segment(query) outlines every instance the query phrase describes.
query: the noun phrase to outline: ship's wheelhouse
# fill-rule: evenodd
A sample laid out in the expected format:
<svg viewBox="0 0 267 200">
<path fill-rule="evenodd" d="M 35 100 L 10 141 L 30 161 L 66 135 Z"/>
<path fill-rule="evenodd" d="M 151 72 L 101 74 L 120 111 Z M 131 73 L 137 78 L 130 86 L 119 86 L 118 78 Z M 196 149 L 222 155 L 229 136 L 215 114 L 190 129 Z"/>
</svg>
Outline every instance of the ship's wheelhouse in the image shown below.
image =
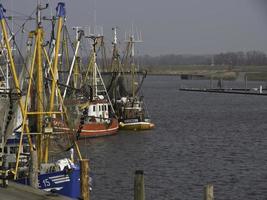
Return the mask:
<svg viewBox="0 0 267 200">
<path fill-rule="evenodd" d="M 94 102 L 88 106 L 88 117 L 90 117 L 90 119 L 88 120 L 99 122 L 107 121 L 109 118 L 109 112 L 108 103 L 106 102 Z"/>
</svg>

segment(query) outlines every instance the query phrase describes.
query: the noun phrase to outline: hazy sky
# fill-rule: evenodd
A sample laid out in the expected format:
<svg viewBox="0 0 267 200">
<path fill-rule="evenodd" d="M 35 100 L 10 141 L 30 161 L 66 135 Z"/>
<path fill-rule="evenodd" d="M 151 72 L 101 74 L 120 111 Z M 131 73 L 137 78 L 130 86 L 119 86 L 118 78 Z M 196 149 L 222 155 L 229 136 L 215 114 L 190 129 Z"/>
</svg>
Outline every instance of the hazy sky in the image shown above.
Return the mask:
<svg viewBox="0 0 267 200">
<path fill-rule="evenodd" d="M 142 33 L 144 43 L 138 44 L 139 53 L 152 55 L 169 54 L 210 54 L 229 51 L 234 51 L 261 50 L 267 52 L 267 0 L 65 0 L 67 12 L 67 23 L 71 26 L 81 26 L 94 25 L 94 13 L 96 13 L 96 24 L 104 26 L 104 33 L 111 41 L 111 28 L 116 25 L 120 28 L 119 32 L 120 40 L 123 41 L 125 32 L 130 30 L 133 23 Z M 2 0 L 1 2 L 9 9 L 22 13 L 29 14 L 34 8 L 37 0 Z M 42 0 L 43 3 L 50 2 L 52 12 L 55 13 L 55 8 L 58 1 L 50 0 Z M 49 9 L 44 13 L 49 14 L 51 10 Z"/>
</svg>

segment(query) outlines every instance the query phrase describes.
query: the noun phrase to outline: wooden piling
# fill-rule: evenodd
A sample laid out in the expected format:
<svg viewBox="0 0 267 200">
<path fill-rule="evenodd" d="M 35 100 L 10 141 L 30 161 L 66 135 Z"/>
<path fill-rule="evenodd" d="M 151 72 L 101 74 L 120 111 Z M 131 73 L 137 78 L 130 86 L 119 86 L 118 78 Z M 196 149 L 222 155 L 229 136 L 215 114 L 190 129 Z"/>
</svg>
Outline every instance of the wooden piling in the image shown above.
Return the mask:
<svg viewBox="0 0 267 200">
<path fill-rule="evenodd" d="M 205 186 L 204 191 L 204 200 L 214 200 L 213 185 L 211 184 L 207 184 L 209 185 Z"/>
<path fill-rule="evenodd" d="M 5 188 L 8 186 L 7 173 L 8 165 L 7 167 L 6 157 L 4 154 L 2 157 L 1 172 L 1 178 L 0 182 L 2 187 Z"/>
<path fill-rule="evenodd" d="M 80 160 L 80 183 L 81 195 L 81 199 L 84 200 L 90 200 L 89 185 L 89 160 L 87 159 L 84 159 Z"/>
<path fill-rule="evenodd" d="M 39 184 L 38 183 L 38 163 L 37 152 L 38 151 L 34 150 L 31 152 L 30 159 L 30 168 L 29 166 L 30 175 L 29 180 L 30 178 L 30 186 L 36 189 L 38 189 Z"/>
<path fill-rule="evenodd" d="M 2 187 L 5 188 L 8 186 L 7 173 L 7 171 L 6 170 L 2 170 L 1 178 L 0 182 Z"/>
<path fill-rule="evenodd" d="M 134 200 L 145 200 L 145 195 L 144 178 L 144 174 L 142 170 L 138 170 L 135 172 L 134 187 Z"/>
</svg>

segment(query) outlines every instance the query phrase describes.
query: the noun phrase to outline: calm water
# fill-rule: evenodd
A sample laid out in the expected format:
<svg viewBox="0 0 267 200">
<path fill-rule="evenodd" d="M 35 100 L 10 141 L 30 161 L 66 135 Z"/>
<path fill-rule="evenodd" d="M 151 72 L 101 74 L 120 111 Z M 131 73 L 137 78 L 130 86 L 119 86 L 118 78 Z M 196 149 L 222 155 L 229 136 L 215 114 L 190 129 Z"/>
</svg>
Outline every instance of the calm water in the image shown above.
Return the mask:
<svg viewBox="0 0 267 200">
<path fill-rule="evenodd" d="M 176 76 L 162 77 L 152 76 L 145 79 L 144 88 L 145 100 L 151 116 L 156 125 L 155 130 L 144 132 L 120 132 L 115 136 L 81 141 L 82 152 L 90 159 L 94 180 L 92 199 L 101 200 L 133 200 L 133 186 L 135 170 L 142 169 L 145 173 L 146 200 L 189 200 L 196 200 L 203 199 L 203 187 L 208 183 L 214 183 L 215 198 L 219 200 L 234 199 L 245 200 L 267 200 L 267 97 L 259 96 L 254 96 L 181 92 L 177 90 L 180 84 L 189 86 L 208 85 L 209 81 L 181 81 Z M 260 83 L 253 83 L 256 87 Z M 233 83 L 224 83 L 229 85 Z"/>
</svg>

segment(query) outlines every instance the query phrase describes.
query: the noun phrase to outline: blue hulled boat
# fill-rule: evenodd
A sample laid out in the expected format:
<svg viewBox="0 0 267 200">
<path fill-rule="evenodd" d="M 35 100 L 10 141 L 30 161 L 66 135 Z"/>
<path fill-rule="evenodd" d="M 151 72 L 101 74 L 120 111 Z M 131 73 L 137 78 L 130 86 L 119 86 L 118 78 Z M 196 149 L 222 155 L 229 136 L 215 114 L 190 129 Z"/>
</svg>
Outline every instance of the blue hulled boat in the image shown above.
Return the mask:
<svg viewBox="0 0 267 200">
<path fill-rule="evenodd" d="M 64 169 L 59 171 L 52 171 L 56 168 L 52 167 L 51 167 L 49 172 L 42 174 L 41 173 L 38 177 L 39 189 L 41 189 L 48 192 L 53 192 L 73 198 L 79 198 L 80 196 L 80 170 L 79 166 L 73 165 L 71 165 L 69 169 L 69 167 L 64 167 Z M 19 179 L 15 182 L 17 182 L 28 185 L 30 184 L 28 176 L 24 178 Z"/>
</svg>

